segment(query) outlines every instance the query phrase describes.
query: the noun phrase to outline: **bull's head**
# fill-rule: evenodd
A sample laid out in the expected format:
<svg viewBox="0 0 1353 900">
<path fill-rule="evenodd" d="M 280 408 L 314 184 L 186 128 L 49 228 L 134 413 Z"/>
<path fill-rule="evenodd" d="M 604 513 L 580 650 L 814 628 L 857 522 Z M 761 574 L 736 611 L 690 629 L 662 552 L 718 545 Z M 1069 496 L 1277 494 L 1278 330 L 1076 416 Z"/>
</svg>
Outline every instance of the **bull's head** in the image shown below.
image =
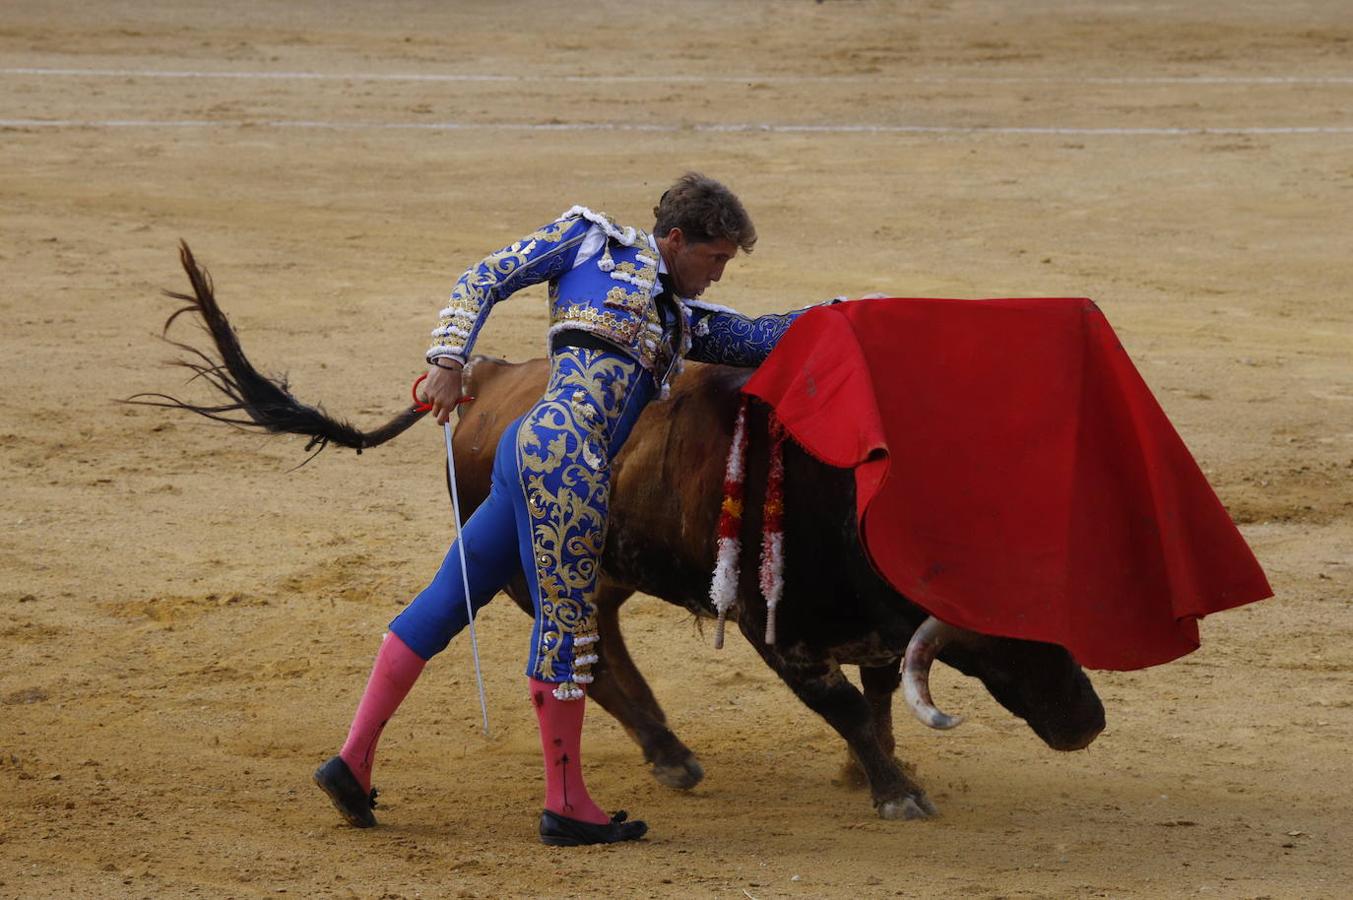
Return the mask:
<svg viewBox="0 0 1353 900">
<path fill-rule="evenodd" d="M 934 728 L 951 728 L 963 721 L 939 711 L 931 701 L 928 682 L 930 665 L 937 655 L 966 675 L 980 679 L 994 698 L 1015 715 L 1024 720 L 1052 749 L 1073 750 L 1086 748 L 1105 727 L 1104 709 L 1087 675 L 1063 647 L 1042 642 L 993 637 L 962 630 L 930 617 L 917 629 L 909 643 L 903 663 L 904 692 L 909 706 L 922 722 Z"/>
</svg>

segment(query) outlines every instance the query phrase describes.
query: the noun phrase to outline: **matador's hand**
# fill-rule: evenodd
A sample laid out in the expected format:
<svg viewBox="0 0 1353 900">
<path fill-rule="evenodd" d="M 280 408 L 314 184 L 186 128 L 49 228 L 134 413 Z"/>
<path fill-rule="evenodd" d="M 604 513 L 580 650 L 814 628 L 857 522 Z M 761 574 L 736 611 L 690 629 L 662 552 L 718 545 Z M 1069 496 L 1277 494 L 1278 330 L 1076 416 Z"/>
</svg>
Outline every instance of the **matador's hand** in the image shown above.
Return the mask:
<svg viewBox="0 0 1353 900">
<path fill-rule="evenodd" d="M 462 384 L 462 368 L 460 364 L 445 357 L 440 357 L 437 365 L 430 365 L 427 377 L 423 387 L 424 400 L 432 404 L 432 413 L 439 425 L 445 425 L 461 398 Z"/>
</svg>

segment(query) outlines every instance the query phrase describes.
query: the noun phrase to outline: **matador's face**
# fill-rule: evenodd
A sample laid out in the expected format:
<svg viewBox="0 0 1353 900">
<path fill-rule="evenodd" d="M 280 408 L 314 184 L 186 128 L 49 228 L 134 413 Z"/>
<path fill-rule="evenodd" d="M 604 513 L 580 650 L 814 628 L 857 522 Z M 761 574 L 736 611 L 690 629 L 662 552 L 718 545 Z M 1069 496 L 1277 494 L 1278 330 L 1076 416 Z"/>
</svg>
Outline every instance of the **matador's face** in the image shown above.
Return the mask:
<svg viewBox="0 0 1353 900">
<path fill-rule="evenodd" d="M 688 240 L 679 228 L 673 228 L 666 237 L 659 238 L 658 243 L 676 292 L 680 296 L 688 298 L 698 297 L 711 283 L 719 282 L 727 263 L 737 255 L 738 247 L 734 242 L 725 238 L 696 242 Z"/>
</svg>

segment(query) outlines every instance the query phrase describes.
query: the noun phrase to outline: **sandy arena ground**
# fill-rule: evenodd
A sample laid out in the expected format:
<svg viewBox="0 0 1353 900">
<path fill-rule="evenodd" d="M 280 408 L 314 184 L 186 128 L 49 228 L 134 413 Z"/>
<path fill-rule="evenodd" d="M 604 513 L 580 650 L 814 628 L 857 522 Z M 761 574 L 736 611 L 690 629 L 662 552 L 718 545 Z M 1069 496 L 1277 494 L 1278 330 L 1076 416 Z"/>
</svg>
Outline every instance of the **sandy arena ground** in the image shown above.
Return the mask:
<svg viewBox="0 0 1353 900">
<path fill-rule="evenodd" d="M 649 896 L 658 897 L 1089 896 L 1348 897 L 1353 871 L 1353 12 L 1345 0 L 1075 2 L 453 3 L 124 2 L 8 0 L 0 13 L 0 374 L 0 896 Z M 1110 726 L 1088 752 L 1059 756 L 952 670 L 937 676 L 936 697 L 971 720 L 954 734 L 931 733 L 899 714 L 898 743 L 944 812 L 932 823 L 881 822 L 864 794 L 835 782 L 844 744 L 736 640 L 718 654 L 685 613 L 641 596 L 626 611 L 631 643 L 680 735 L 701 755 L 708 778 L 688 794 L 658 786 L 619 727 L 594 708 L 585 745 L 595 794 L 648 819 L 652 837 L 641 845 L 561 852 L 534 842 L 541 783 L 536 731 L 520 674 L 529 621 L 505 601 L 486 609 L 480 631 L 495 733 L 481 737 L 467 644 L 439 657 L 386 733 L 379 770 L 381 829 L 344 828 L 308 777 L 340 743 L 385 623 L 435 569 L 450 535 L 438 428 L 422 426 L 378 453 L 329 452 L 297 472 L 303 442 L 242 435 L 191 417 L 113 403 L 135 391 L 183 388 L 156 333 L 171 305 L 158 292 L 185 288 L 174 245 L 185 237 L 209 268 L 253 358 L 290 374 L 297 394 L 372 425 L 403 404 L 442 299 L 464 265 L 581 201 L 643 226 L 659 189 L 690 166 L 722 177 L 742 195 L 761 229 L 757 253 L 734 264 L 712 298 L 757 313 L 846 293 L 958 296 L 1090 295 L 1097 300 L 1268 570 L 1277 598 L 1207 620 L 1200 652 L 1153 671 L 1095 674 Z M 479 349 L 520 360 L 543 352 L 544 294 L 535 290 L 496 311 Z"/>
</svg>

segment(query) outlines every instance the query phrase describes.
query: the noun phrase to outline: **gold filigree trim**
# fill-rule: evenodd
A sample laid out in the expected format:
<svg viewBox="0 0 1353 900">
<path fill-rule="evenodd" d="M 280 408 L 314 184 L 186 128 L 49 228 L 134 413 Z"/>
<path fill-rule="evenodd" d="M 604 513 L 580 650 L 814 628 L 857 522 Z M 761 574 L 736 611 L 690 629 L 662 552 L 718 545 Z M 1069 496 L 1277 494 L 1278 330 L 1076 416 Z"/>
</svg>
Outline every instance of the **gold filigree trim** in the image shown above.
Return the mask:
<svg viewBox="0 0 1353 900">
<path fill-rule="evenodd" d="M 570 348 L 567 360 L 557 359 L 547 394 L 526 417 L 518 430 L 517 461 L 526 501 L 538 587 L 541 624 L 535 675 L 545 681 L 564 677 L 586 684 L 596 655 L 589 649 L 596 639 L 594 598 L 605 537 L 610 477 L 608 446 L 610 434 L 636 381 L 632 363 L 619 355 L 591 349 Z M 573 637 L 575 658 L 567 671 L 560 657 L 565 635 Z"/>
<path fill-rule="evenodd" d="M 577 218 L 563 218 L 488 256 L 465 272 L 452 290 L 448 304 L 441 312 L 439 327 L 432 332 L 434 340 L 432 350 L 447 348 L 457 351 L 470 349 L 461 343 L 469 337 L 453 320 L 477 322 L 494 299 L 494 293 L 505 282 L 522 271 L 540 266 L 582 240 L 583 234 L 575 235 L 574 239 L 564 240 L 569 231 L 579 224 Z M 540 245 L 556 245 L 545 248 Z"/>
</svg>

